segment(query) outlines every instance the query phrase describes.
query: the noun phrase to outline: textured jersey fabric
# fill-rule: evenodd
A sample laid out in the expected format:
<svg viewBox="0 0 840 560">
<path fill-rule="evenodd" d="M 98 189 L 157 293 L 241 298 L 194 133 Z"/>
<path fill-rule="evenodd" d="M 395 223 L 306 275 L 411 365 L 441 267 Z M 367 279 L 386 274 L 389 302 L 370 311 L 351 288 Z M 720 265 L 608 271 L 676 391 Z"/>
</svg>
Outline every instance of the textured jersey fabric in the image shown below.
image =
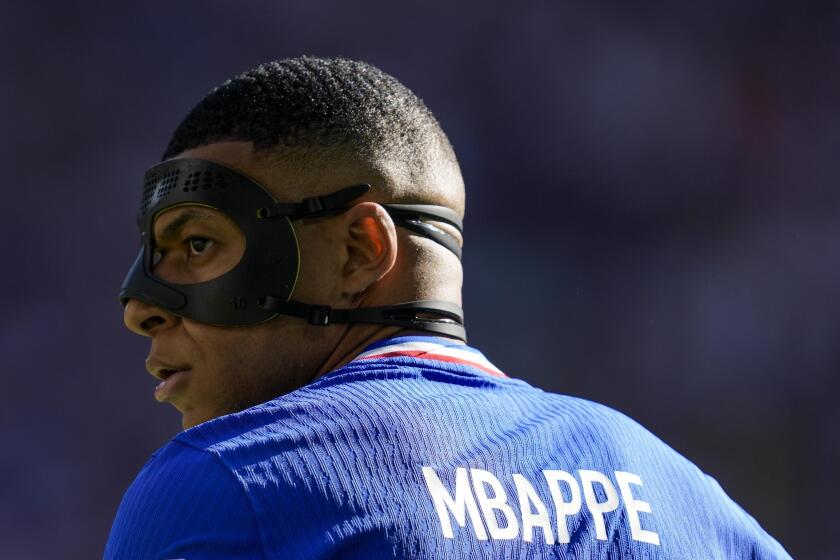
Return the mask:
<svg viewBox="0 0 840 560">
<path fill-rule="evenodd" d="M 180 433 L 149 460 L 122 500 L 105 552 L 105 559 L 155 560 L 182 559 L 500 559 L 774 559 L 790 557 L 748 514 L 726 496 L 717 483 L 634 421 L 607 407 L 576 398 L 545 392 L 501 373 L 476 350 L 439 337 L 400 337 L 376 343 L 347 365 L 298 390 L 242 412 L 220 417 Z"/>
</svg>

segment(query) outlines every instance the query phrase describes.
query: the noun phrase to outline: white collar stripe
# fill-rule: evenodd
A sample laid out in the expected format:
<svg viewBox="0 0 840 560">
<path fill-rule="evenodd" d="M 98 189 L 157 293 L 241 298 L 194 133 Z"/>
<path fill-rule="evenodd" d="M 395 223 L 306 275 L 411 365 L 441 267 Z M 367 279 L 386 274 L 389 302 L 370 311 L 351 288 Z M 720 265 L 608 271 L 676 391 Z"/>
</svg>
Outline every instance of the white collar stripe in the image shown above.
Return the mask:
<svg viewBox="0 0 840 560">
<path fill-rule="evenodd" d="M 403 351 L 419 350 L 426 351 L 442 348 L 446 348 L 442 344 L 427 342 L 405 342 L 405 343 L 389 345 L 367 351 L 357 356 L 357 359 L 375 355 Z"/>
<path fill-rule="evenodd" d="M 454 363 L 458 363 L 475 367 L 492 375 L 506 377 L 506 375 L 497 368 L 482 355 L 478 352 L 457 347 L 427 342 L 407 342 L 399 344 L 389 345 L 365 352 L 357 356 L 354 360 L 382 358 L 401 356 Z"/>
</svg>

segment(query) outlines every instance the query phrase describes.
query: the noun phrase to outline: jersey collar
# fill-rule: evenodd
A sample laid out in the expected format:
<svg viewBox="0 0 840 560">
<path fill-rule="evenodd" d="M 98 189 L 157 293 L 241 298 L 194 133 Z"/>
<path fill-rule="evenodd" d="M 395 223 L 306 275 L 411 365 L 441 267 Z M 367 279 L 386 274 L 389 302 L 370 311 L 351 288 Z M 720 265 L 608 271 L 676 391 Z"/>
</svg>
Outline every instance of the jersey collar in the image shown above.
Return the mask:
<svg viewBox="0 0 840 560">
<path fill-rule="evenodd" d="M 355 363 L 374 359 L 378 360 L 399 357 L 458 364 L 477 369 L 487 374 L 497 377 L 507 377 L 502 371 L 497 368 L 479 351 L 462 343 L 448 338 L 429 336 L 403 336 L 382 340 L 370 345 L 349 363 Z"/>
</svg>

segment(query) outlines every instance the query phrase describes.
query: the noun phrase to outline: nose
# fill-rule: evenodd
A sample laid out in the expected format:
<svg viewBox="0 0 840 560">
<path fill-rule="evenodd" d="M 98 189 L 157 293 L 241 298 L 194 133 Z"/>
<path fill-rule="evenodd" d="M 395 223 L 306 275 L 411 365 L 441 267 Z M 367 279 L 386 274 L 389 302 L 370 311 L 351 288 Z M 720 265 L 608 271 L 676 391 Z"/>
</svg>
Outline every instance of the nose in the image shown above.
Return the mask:
<svg viewBox="0 0 840 560">
<path fill-rule="evenodd" d="M 160 332 L 172 327 L 181 319 L 179 317 L 156 306 L 145 303 L 135 299 L 129 299 L 124 308 L 124 323 L 127 328 L 133 332 L 143 336 L 154 336 Z"/>
</svg>

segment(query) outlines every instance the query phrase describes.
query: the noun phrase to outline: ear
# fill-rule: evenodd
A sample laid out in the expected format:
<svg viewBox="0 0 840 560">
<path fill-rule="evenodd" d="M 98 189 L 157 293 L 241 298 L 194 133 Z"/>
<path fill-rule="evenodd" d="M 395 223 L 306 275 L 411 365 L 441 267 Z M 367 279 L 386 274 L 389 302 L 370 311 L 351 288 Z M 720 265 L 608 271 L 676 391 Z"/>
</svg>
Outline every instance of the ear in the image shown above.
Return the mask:
<svg viewBox="0 0 840 560">
<path fill-rule="evenodd" d="M 351 295 L 359 294 L 384 277 L 395 265 L 397 253 L 397 236 L 395 226 L 390 216 L 381 205 L 373 202 L 363 202 L 355 205 L 342 215 L 345 231 L 344 240 L 346 251 L 346 260 L 342 273 L 343 293 Z"/>
</svg>

